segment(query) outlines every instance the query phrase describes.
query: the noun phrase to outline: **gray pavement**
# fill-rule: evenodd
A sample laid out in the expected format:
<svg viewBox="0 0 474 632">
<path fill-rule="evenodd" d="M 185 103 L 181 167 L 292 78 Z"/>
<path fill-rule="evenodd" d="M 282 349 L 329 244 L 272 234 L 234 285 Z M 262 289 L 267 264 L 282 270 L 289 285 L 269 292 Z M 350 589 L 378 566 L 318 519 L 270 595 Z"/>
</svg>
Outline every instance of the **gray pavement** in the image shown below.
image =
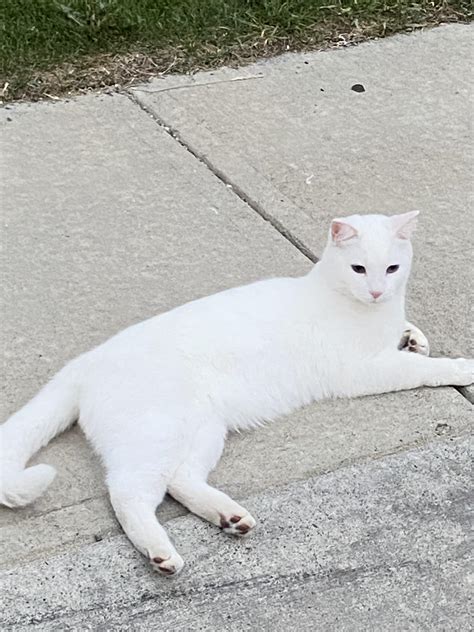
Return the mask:
<svg viewBox="0 0 474 632">
<path fill-rule="evenodd" d="M 472 262 L 468 255 L 472 236 L 472 87 L 468 82 L 472 26 L 451 26 L 408 37 L 401 36 L 345 50 L 286 56 L 247 68 L 156 80 L 129 95 L 90 96 L 56 104 L 15 105 L 0 112 L 2 187 L 2 342 L 5 358 L 2 379 L 2 420 L 28 399 L 64 362 L 125 326 L 193 298 L 266 276 L 304 273 L 309 267 L 308 250 L 318 255 L 329 217 L 347 212 L 422 210 L 414 277 L 409 300 L 410 316 L 428 332 L 436 354 L 473 354 L 470 308 L 473 299 Z M 316 404 L 259 431 L 232 437 L 212 481 L 237 499 L 245 499 L 260 521 L 258 534 L 242 543 L 230 541 L 168 500 L 159 512 L 188 563 L 182 575 L 172 583 L 155 576 L 122 535 L 106 499 L 100 463 L 76 428 L 53 442 L 37 459 L 56 465 L 60 474 L 45 496 L 31 507 L 15 512 L 0 508 L 0 628 L 22 629 L 34 624 L 43 629 L 248 629 L 403 630 L 467 630 L 468 548 L 467 522 L 472 404 L 455 389 L 421 390 L 379 397 Z M 366 93 L 352 92 L 353 83 L 364 83 Z"/>
<path fill-rule="evenodd" d="M 79 556 L 73 551 L 49 561 L 33 562 L 4 575 L 2 589 L 11 606 L 4 613 L 4 624 L 18 630 L 35 620 L 40 630 L 144 630 L 287 630 L 291 628 L 307 630 L 468 630 L 470 622 L 469 602 L 470 584 L 465 568 L 472 560 L 469 505 L 472 501 L 473 443 L 471 436 L 348 468 L 246 499 L 247 506 L 261 518 L 260 528 L 253 538 L 236 540 L 224 536 L 192 515 L 169 522 L 169 532 L 189 561 L 188 570 L 176 580 L 159 580 L 151 569 L 142 566 L 123 535 L 83 547 Z"/>
</svg>

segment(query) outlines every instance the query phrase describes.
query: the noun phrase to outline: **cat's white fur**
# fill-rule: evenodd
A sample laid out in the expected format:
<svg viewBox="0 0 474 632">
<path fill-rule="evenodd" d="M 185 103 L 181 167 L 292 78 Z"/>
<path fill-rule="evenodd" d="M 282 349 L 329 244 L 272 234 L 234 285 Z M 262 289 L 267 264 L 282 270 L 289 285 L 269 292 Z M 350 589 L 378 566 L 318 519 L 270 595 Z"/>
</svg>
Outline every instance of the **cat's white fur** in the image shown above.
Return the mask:
<svg viewBox="0 0 474 632">
<path fill-rule="evenodd" d="M 9 507 L 22 506 L 36 499 L 52 481 L 56 471 L 46 464 L 24 468 L 32 455 L 77 419 L 104 462 L 112 505 L 119 521 L 132 542 L 162 574 L 175 574 L 184 563 L 154 514 L 166 491 L 195 513 L 232 534 L 243 535 L 252 529 L 256 522 L 246 510 L 223 493 L 206 484 L 207 476 L 219 460 L 229 430 L 252 428 L 321 398 L 350 397 L 428 386 L 471 384 L 474 376 L 474 360 L 433 358 L 398 350 L 406 325 L 404 303 L 412 256 L 411 238 L 416 212 L 390 217 L 379 215 L 353 216 L 332 221 L 324 256 L 307 275 L 297 278 L 276 278 L 225 291 L 182 306 L 124 330 L 100 346 L 72 361 L 34 398 L 0 427 L 2 470 L 0 501 Z M 428 343 L 419 329 L 408 327 L 423 353 Z M 351 265 L 364 266 L 366 273 L 355 273 Z M 397 272 L 387 274 L 388 266 L 399 265 Z M 371 292 L 383 294 L 375 300 Z"/>
</svg>

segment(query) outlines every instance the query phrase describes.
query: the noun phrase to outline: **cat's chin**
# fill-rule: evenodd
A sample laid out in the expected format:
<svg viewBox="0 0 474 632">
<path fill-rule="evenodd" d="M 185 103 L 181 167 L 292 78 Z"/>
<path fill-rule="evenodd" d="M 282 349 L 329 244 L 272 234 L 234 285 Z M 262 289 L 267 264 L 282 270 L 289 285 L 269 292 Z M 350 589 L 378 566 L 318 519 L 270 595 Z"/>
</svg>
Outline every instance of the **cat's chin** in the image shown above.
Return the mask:
<svg viewBox="0 0 474 632">
<path fill-rule="evenodd" d="M 391 297 L 386 297 L 375 299 L 371 297 L 362 297 L 353 295 L 354 300 L 367 306 L 375 308 L 378 306 L 387 304 L 391 299 Z"/>
</svg>

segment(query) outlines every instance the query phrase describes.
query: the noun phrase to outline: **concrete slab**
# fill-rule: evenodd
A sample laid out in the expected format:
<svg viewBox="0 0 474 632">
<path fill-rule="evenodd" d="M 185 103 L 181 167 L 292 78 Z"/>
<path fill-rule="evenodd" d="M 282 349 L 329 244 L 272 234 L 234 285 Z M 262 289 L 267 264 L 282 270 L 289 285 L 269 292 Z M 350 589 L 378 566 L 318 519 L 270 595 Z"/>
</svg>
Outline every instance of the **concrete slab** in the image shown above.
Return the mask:
<svg viewBox="0 0 474 632">
<path fill-rule="evenodd" d="M 319 254 L 323 247 L 326 227 L 331 217 L 356 212 L 397 212 L 419 208 L 422 212 L 416 246 L 415 272 L 408 302 L 410 318 L 419 324 L 429 336 L 435 354 L 474 355 L 472 257 L 468 257 L 474 235 L 473 198 L 472 108 L 473 98 L 471 71 L 472 25 L 451 25 L 408 36 L 403 35 L 346 49 L 285 56 L 245 68 L 156 80 L 133 93 L 155 116 L 178 133 L 181 139 L 257 206 Z M 352 91 L 354 84 L 363 84 L 365 92 Z"/>
<path fill-rule="evenodd" d="M 122 535 L 46 561 L 26 563 L 22 568 L 0 574 L 1 627 L 19 631 L 34 625 L 41 630 L 184 630 L 287 630 L 291 625 L 303 630 L 324 629 L 351 630 L 467 630 L 472 616 L 469 605 L 471 561 L 469 504 L 472 500 L 473 442 L 471 438 L 436 444 L 374 462 L 353 466 L 246 499 L 247 506 L 260 517 L 260 527 L 249 540 L 230 539 L 191 515 L 169 522 L 170 533 L 189 564 L 176 582 L 157 577 Z"/>
</svg>

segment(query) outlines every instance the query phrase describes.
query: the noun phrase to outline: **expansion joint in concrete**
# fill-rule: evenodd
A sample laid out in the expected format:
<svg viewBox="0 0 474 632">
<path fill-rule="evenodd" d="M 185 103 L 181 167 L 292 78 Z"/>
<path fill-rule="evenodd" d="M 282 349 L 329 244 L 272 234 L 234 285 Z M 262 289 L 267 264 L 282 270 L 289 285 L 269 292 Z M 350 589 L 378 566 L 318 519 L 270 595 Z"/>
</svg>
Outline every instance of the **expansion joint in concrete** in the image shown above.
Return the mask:
<svg viewBox="0 0 474 632">
<path fill-rule="evenodd" d="M 177 130 L 173 128 L 164 121 L 148 108 L 132 93 L 126 93 L 131 101 L 139 107 L 146 113 L 165 131 L 200 162 L 204 164 L 212 173 L 216 177 L 227 187 L 233 191 L 251 210 L 255 212 L 263 219 L 272 225 L 273 228 L 296 248 L 313 263 L 317 262 L 318 258 L 312 251 L 312 250 L 290 231 L 277 219 L 270 214 L 257 202 L 240 187 L 230 180 L 228 176 L 214 165 L 207 157 L 183 139 Z"/>
</svg>

